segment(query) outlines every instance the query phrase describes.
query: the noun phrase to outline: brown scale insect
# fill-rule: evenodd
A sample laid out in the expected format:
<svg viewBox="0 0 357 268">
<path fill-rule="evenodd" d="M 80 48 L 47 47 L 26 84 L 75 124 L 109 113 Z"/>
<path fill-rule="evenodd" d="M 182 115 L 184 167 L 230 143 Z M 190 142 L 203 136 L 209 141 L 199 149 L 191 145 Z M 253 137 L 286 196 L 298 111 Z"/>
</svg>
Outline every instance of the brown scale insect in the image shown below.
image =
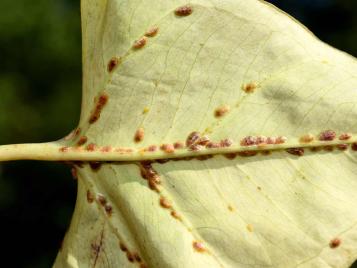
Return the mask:
<svg viewBox="0 0 357 268">
<path fill-rule="evenodd" d="M 276 138 L 276 140 L 275 144 L 282 144 L 286 142 L 287 140 L 288 139 L 284 136 L 280 136 Z"/>
<path fill-rule="evenodd" d="M 224 139 L 220 141 L 220 146 L 223 147 L 229 147 L 233 144 L 232 140 L 228 139 Z"/>
<path fill-rule="evenodd" d="M 127 258 L 129 261 L 130 262 L 134 262 L 135 260 L 134 256 L 133 255 L 133 254 L 128 251 L 126 252 Z"/>
<path fill-rule="evenodd" d="M 336 248 L 341 244 L 341 240 L 339 238 L 335 238 L 331 240 L 329 244 L 330 248 Z"/>
<path fill-rule="evenodd" d="M 102 206 L 104 206 L 107 202 L 107 200 L 105 196 L 101 194 L 97 194 L 97 199 Z"/>
<path fill-rule="evenodd" d="M 109 62 L 107 66 L 107 69 L 109 73 L 113 71 L 118 65 L 120 62 L 120 58 L 116 57 L 112 57 Z"/>
<path fill-rule="evenodd" d="M 147 151 L 152 152 L 154 152 L 158 150 L 157 146 L 156 145 L 152 145 L 148 147 L 147 150 Z"/>
<path fill-rule="evenodd" d="M 87 195 L 86 193 L 88 203 L 92 203 L 94 201 L 94 197 L 90 190 L 87 190 Z"/>
<path fill-rule="evenodd" d="M 319 139 L 321 141 L 331 141 L 335 139 L 336 135 L 336 133 L 332 130 L 326 130 L 321 133 L 320 132 Z"/>
<path fill-rule="evenodd" d="M 238 155 L 242 157 L 249 157 L 257 155 L 258 152 L 256 151 L 240 151 L 242 152 L 238 152 Z"/>
<path fill-rule="evenodd" d="M 146 264 L 142 263 L 140 264 L 140 268 L 148 268 L 148 266 Z"/>
<path fill-rule="evenodd" d="M 203 149 L 204 147 L 202 145 L 196 144 L 191 144 L 193 145 L 189 146 L 189 150 L 192 151 L 199 151 Z"/>
<path fill-rule="evenodd" d="M 86 148 L 87 151 L 92 151 L 96 150 L 96 146 L 97 147 L 94 143 L 91 143 L 87 145 Z"/>
<path fill-rule="evenodd" d="M 330 145 L 326 145 L 328 146 L 324 146 L 323 149 L 326 151 L 333 151 L 334 150 L 334 146 Z"/>
<path fill-rule="evenodd" d="M 133 255 L 135 260 L 140 263 L 142 260 L 138 253 L 134 252 Z"/>
<path fill-rule="evenodd" d="M 351 138 L 353 136 L 351 134 L 347 133 L 343 133 L 339 136 L 339 140 L 347 140 Z"/>
<path fill-rule="evenodd" d="M 307 134 L 305 135 L 301 137 L 300 137 L 299 141 L 302 143 L 309 143 L 313 141 L 314 140 L 314 136 L 310 134 Z"/>
<path fill-rule="evenodd" d="M 167 153 L 173 153 L 175 150 L 174 145 L 170 144 L 165 144 L 161 145 L 160 149 Z"/>
<path fill-rule="evenodd" d="M 169 201 L 164 197 L 160 197 L 160 203 L 161 207 L 168 209 L 172 207 L 171 202 Z"/>
<path fill-rule="evenodd" d="M 109 99 L 109 97 L 106 93 L 102 93 L 99 97 L 95 108 L 91 115 L 89 119 L 89 123 L 91 124 L 97 121 L 100 117 L 101 112 L 103 108 L 107 103 Z"/>
<path fill-rule="evenodd" d="M 171 211 L 170 215 L 176 219 L 181 221 L 182 219 L 180 215 L 175 211 Z"/>
<path fill-rule="evenodd" d="M 103 146 L 105 147 L 101 147 L 100 151 L 103 152 L 108 152 L 112 151 L 112 147 L 110 146 Z"/>
<path fill-rule="evenodd" d="M 101 168 L 102 162 L 89 162 L 90 167 L 93 171 L 97 171 Z"/>
<path fill-rule="evenodd" d="M 304 154 L 304 149 L 302 148 L 288 148 L 290 149 L 286 149 L 286 153 L 287 152 L 290 154 L 298 156 L 303 156 Z"/>
<path fill-rule="evenodd" d="M 256 137 L 252 136 L 248 136 L 244 138 L 243 138 L 240 143 L 241 146 L 251 146 L 256 144 L 256 139 L 257 141 Z"/>
<path fill-rule="evenodd" d="M 236 158 L 237 157 L 237 153 L 231 153 L 227 154 L 224 154 L 224 157 L 230 160 L 232 160 Z"/>
<path fill-rule="evenodd" d="M 124 252 L 126 252 L 128 250 L 126 246 L 121 242 L 119 244 L 120 249 Z"/>
<path fill-rule="evenodd" d="M 159 28 L 157 27 L 154 27 L 150 28 L 150 29 L 146 31 L 145 36 L 148 37 L 152 37 L 156 36 L 159 30 Z"/>
<path fill-rule="evenodd" d="M 205 252 L 206 250 L 206 249 L 203 244 L 203 243 L 196 241 L 193 242 L 193 247 L 196 251 L 201 252 Z"/>
<path fill-rule="evenodd" d="M 267 137 L 266 142 L 268 144 L 275 144 L 276 142 L 276 138 L 274 137 Z"/>
<path fill-rule="evenodd" d="M 206 135 L 205 135 L 201 137 L 200 137 L 197 142 L 197 144 L 204 146 L 208 144 L 210 142 L 210 138 Z"/>
<path fill-rule="evenodd" d="M 351 148 L 353 151 L 357 151 L 357 143 L 352 143 Z"/>
<path fill-rule="evenodd" d="M 224 105 L 216 109 L 214 113 L 215 117 L 219 118 L 222 117 L 227 114 L 230 110 L 230 106 L 226 105 Z"/>
<path fill-rule="evenodd" d="M 199 140 L 200 137 L 200 133 L 195 131 L 195 132 L 190 133 L 186 140 L 186 146 L 188 147 L 195 143 Z"/>
<path fill-rule="evenodd" d="M 58 149 L 60 150 L 58 151 L 63 152 L 67 152 L 69 149 L 69 147 L 65 146 Z"/>
<path fill-rule="evenodd" d="M 206 148 L 220 148 L 221 147 L 220 143 L 214 142 L 210 142 L 206 144 Z"/>
<path fill-rule="evenodd" d="M 254 82 L 250 82 L 252 83 L 244 84 L 242 87 L 243 91 L 244 91 L 249 94 L 254 92 L 257 87 L 258 87 L 256 83 Z"/>
<path fill-rule="evenodd" d="M 175 142 L 174 144 L 174 148 L 177 149 L 181 149 L 185 146 L 184 145 L 183 143 L 178 141 L 179 142 Z"/>
<path fill-rule="evenodd" d="M 343 151 L 348 149 L 348 144 L 338 144 L 337 147 L 338 149 Z"/>
<path fill-rule="evenodd" d="M 192 14 L 193 11 L 191 6 L 187 5 L 179 7 L 175 10 L 175 15 L 178 16 L 187 16 L 191 14 Z"/>
<path fill-rule="evenodd" d="M 139 49 L 145 46 L 147 42 L 147 37 L 144 36 L 139 39 L 135 41 L 134 40 L 133 47 L 135 49 Z"/>
<path fill-rule="evenodd" d="M 257 136 L 256 139 L 256 143 L 257 145 L 266 144 L 267 140 L 268 139 L 264 136 Z"/>
<path fill-rule="evenodd" d="M 137 143 L 142 141 L 144 138 L 144 130 L 143 128 L 139 128 L 136 132 L 134 137 L 134 141 Z"/>
<path fill-rule="evenodd" d="M 104 208 L 108 216 L 111 216 L 112 214 L 112 210 L 113 210 L 111 205 L 107 204 L 105 204 Z"/>
<path fill-rule="evenodd" d="M 87 137 L 85 136 L 81 136 L 77 142 L 77 146 L 80 146 L 86 143 L 87 141 Z"/>
</svg>

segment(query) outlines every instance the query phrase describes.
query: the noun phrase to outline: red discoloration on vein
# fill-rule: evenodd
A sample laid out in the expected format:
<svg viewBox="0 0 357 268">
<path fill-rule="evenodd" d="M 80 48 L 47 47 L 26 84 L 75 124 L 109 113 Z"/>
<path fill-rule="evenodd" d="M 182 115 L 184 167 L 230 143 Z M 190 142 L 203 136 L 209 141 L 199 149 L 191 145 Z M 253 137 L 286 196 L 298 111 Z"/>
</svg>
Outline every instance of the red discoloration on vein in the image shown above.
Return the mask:
<svg viewBox="0 0 357 268">
<path fill-rule="evenodd" d="M 93 268 L 96 266 L 98 258 L 99 258 L 99 254 L 101 253 L 103 244 L 104 231 L 104 227 L 103 230 L 102 230 L 99 243 L 94 242 L 94 243 L 91 244 L 91 249 L 93 253 L 95 258 L 93 266 Z"/>
<path fill-rule="evenodd" d="M 141 175 L 144 179 L 148 181 L 148 185 L 150 188 L 150 189 L 160 192 L 158 185 L 161 181 L 159 176 L 155 170 L 153 168 L 151 162 L 141 162 L 140 167 Z"/>
</svg>

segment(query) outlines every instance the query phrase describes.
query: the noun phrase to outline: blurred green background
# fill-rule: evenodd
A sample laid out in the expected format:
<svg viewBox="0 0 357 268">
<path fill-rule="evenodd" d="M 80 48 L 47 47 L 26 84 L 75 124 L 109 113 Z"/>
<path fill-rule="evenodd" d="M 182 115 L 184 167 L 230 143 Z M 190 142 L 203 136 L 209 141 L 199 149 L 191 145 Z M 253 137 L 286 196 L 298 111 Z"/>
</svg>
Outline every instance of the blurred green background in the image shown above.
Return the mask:
<svg viewBox="0 0 357 268">
<path fill-rule="evenodd" d="M 49 141 L 61 138 L 77 125 L 80 112 L 81 82 L 81 45 L 79 0 L 0 0 L 0 144 Z M 51 267 L 62 239 L 69 224 L 76 198 L 76 183 L 71 177 L 69 168 L 59 163 L 27 161 L 0 163 L 0 206 L 3 249 L 1 253 L 3 267 Z M 311 29 L 316 35 L 326 42 L 357 57 L 357 0 L 272 0 L 270 1 L 298 19 Z"/>
</svg>

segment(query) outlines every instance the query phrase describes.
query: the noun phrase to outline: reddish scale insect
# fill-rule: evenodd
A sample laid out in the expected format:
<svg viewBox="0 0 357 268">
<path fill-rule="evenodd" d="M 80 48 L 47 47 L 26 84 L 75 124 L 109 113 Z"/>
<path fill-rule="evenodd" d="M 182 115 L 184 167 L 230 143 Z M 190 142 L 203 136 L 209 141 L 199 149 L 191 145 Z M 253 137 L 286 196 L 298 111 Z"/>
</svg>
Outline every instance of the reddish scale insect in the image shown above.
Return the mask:
<svg viewBox="0 0 357 268">
<path fill-rule="evenodd" d="M 87 137 L 85 136 L 81 136 L 77 142 L 77 146 L 80 146 L 86 143 L 87 141 Z"/>
<path fill-rule="evenodd" d="M 124 252 L 126 252 L 128 250 L 126 246 L 121 242 L 119 244 L 120 249 Z"/>
<path fill-rule="evenodd" d="M 96 150 L 96 145 L 93 143 L 91 143 L 87 145 L 86 148 L 87 151 L 92 151 Z"/>
<path fill-rule="evenodd" d="M 133 254 L 128 251 L 126 252 L 127 258 L 129 261 L 130 262 L 134 262 L 135 260 L 134 256 L 133 255 Z"/>
<path fill-rule="evenodd" d="M 94 197 L 92 193 L 91 194 L 90 190 L 87 190 L 87 199 L 88 203 L 92 203 L 94 201 Z"/>
<path fill-rule="evenodd" d="M 351 148 L 353 151 L 357 151 L 357 143 L 352 143 Z"/>
<path fill-rule="evenodd" d="M 331 240 L 329 244 L 330 248 L 336 248 L 341 244 L 341 240 L 339 238 L 335 238 Z"/>
<path fill-rule="evenodd" d="M 171 211 L 171 213 L 170 213 L 172 217 L 174 217 L 176 219 L 181 221 L 182 219 L 180 215 L 175 211 Z"/>
<path fill-rule="evenodd" d="M 133 44 L 133 48 L 135 49 L 139 49 L 145 46 L 147 42 L 147 39 L 144 35 L 144 37 L 142 37 L 134 42 Z"/>
<path fill-rule="evenodd" d="M 192 14 L 193 10 L 192 11 L 192 7 L 191 7 L 187 5 L 185 6 L 178 7 L 175 11 L 175 14 L 178 16 L 187 16 L 191 14 Z"/>
<path fill-rule="evenodd" d="M 337 147 L 338 149 L 344 151 L 342 150 L 347 150 L 348 148 L 348 144 L 338 144 Z"/>
<path fill-rule="evenodd" d="M 255 145 L 257 140 L 256 137 L 252 136 L 248 136 L 244 138 L 243 138 L 240 143 L 241 146 L 250 146 Z"/>
<path fill-rule="evenodd" d="M 109 216 L 113 215 L 112 214 L 112 206 L 108 204 L 105 204 L 104 208 L 106 212 L 108 215 Z"/>
<path fill-rule="evenodd" d="M 139 128 L 136 132 L 134 137 L 134 141 L 138 143 L 139 142 L 141 142 L 144 138 L 144 130 L 143 128 Z"/>
<path fill-rule="evenodd" d="M 298 156 L 303 156 L 304 154 L 304 149 L 302 148 L 290 148 L 285 150 L 290 154 Z"/>
<path fill-rule="evenodd" d="M 193 247 L 196 251 L 201 252 L 207 251 L 206 250 L 206 249 L 203 244 L 203 243 L 196 241 L 193 242 Z"/>
<path fill-rule="evenodd" d="M 104 152 L 108 152 L 112 151 L 112 147 L 110 146 L 103 146 L 105 147 L 101 147 L 100 151 Z"/>
<path fill-rule="evenodd" d="M 100 204 L 104 206 L 107 202 L 106 197 L 105 196 L 101 194 L 97 194 L 97 200 L 98 200 Z"/>
<path fill-rule="evenodd" d="M 177 149 L 181 149 L 185 146 L 184 145 L 182 142 L 175 142 L 174 144 L 174 148 Z"/>
<path fill-rule="evenodd" d="M 206 135 L 205 135 L 201 137 L 200 137 L 197 142 L 197 144 L 204 146 L 208 144 L 210 142 L 210 138 Z"/>
<path fill-rule="evenodd" d="M 114 58 L 111 58 L 108 64 L 107 69 L 109 73 L 113 71 L 117 66 L 120 62 L 120 58 L 116 57 L 112 57 Z"/>
<path fill-rule="evenodd" d="M 339 140 L 347 140 L 351 138 L 353 136 L 351 134 L 347 133 L 343 133 L 339 136 Z"/>
<path fill-rule="evenodd" d="M 303 143 L 309 143 L 313 141 L 314 140 L 314 136 L 310 134 L 306 134 L 308 135 L 305 135 L 300 138 L 300 142 Z"/>
<path fill-rule="evenodd" d="M 146 30 L 145 36 L 148 37 L 152 37 L 156 36 L 159 30 L 159 28 L 157 27 L 154 27 L 150 28 L 147 32 Z"/>
<path fill-rule="evenodd" d="M 322 141 L 331 141 L 335 139 L 336 135 L 336 133 L 332 130 L 327 130 L 320 133 L 319 140 Z"/>
<path fill-rule="evenodd" d="M 160 149 L 167 153 L 173 153 L 175 150 L 174 146 L 171 144 L 165 144 L 161 145 Z"/>
<path fill-rule="evenodd" d="M 214 116 L 218 118 L 222 117 L 227 114 L 230 110 L 230 106 L 226 105 L 222 106 L 216 109 L 214 115 L 216 115 Z"/>
<path fill-rule="evenodd" d="M 161 207 L 165 208 L 167 209 L 172 207 L 171 203 L 165 198 L 164 197 L 160 197 L 160 203 Z"/>
<path fill-rule="evenodd" d="M 249 93 L 253 93 L 257 87 L 257 84 L 255 82 L 251 82 L 251 83 L 246 84 L 242 86 L 243 91 L 244 91 L 249 94 Z"/>
<path fill-rule="evenodd" d="M 275 144 L 282 144 L 286 142 L 287 140 L 288 139 L 284 136 L 280 136 L 276 138 L 276 140 Z"/>
<path fill-rule="evenodd" d="M 90 168 L 94 171 L 98 171 L 101 167 L 102 163 L 100 162 L 89 162 Z"/>
<path fill-rule="evenodd" d="M 190 133 L 186 140 L 186 146 L 188 147 L 195 143 L 199 140 L 200 137 L 200 133 L 195 131 L 195 132 Z"/>
<path fill-rule="evenodd" d="M 274 137 L 267 137 L 266 142 L 266 144 L 275 144 L 276 142 L 276 138 Z"/>
<path fill-rule="evenodd" d="M 264 136 L 259 136 L 257 137 L 256 138 L 256 143 L 257 145 L 261 144 L 265 144 L 267 140 L 268 139 Z"/>
<path fill-rule="evenodd" d="M 220 141 L 220 146 L 223 147 L 230 147 L 233 143 L 233 141 L 229 139 L 224 139 Z"/>
<path fill-rule="evenodd" d="M 147 151 L 152 152 L 154 152 L 158 150 L 158 147 L 156 145 L 152 145 L 148 147 L 147 150 Z"/>
<path fill-rule="evenodd" d="M 196 144 L 191 144 L 193 145 L 189 146 L 189 150 L 192 151 L 199 151 L 203 149 L 204 147 L 202 145 Z"/>
<path fill-rule="evenodd" d="M 65 146 L 58 149 L 60 150 L 58 151 L 63 152 L 67 152 L 69 149 L 69 147 Z"/>
<path fill-rule="evenodd" d="M 210 142 L 206 144 L 206 148 L 220 148 L 221 147 L 220 143 L 214 142 Z"/>
</svg>

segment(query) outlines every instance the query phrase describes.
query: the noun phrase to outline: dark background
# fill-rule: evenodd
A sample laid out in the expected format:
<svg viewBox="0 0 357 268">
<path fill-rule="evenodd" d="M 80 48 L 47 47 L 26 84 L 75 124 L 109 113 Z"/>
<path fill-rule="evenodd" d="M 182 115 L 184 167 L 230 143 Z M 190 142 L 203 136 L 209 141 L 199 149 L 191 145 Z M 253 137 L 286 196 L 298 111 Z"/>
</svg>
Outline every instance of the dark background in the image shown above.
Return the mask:
<svg viewBox="0 0 357 268">
<path fill-rule="evenodd" d="M 81 78 L 81 45 L 79 0 L 0 0 L 0 144 L 51 141 L 62 137 L 77 125 L 80 112 Z M 76 183 L 72 178 L 68 167 L 58 163 L 27 161 L 0 163 L 0 208 L 2 235 L 1 263 L 3 267 L 51 267 L 66 229 L 69 225 L 75 202 L 76 192 Z M 302 22 L 324 41 L 357 57 L 357 0 L 270 0 L 275 4 Z"/>
</svg>

